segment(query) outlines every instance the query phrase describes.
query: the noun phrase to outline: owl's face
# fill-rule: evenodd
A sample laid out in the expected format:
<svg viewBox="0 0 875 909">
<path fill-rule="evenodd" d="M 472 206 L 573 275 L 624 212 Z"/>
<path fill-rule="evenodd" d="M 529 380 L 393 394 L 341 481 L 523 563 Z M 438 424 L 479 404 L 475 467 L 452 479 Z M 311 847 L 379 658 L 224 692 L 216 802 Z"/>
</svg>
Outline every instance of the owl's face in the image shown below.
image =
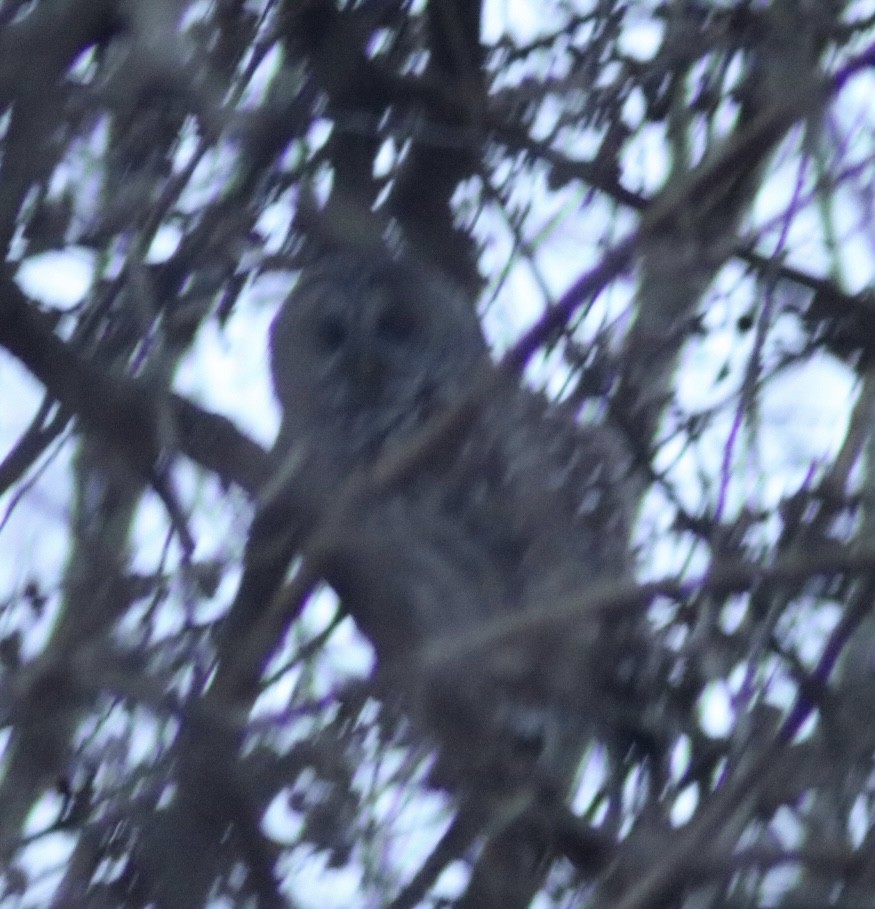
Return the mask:
<svg viewBox="0 0 875 909">
<path fill-rule="evenodd" d="M 297 438 L 321 439 L 320 447 L 344 448 L 358 458 L 376 455 L 384 443 L 420 426 L 436 409 L 448 403 L 461 391 L 486 349 L 472 306 L 454 286 L 437 275 L 386 259 L 373 262 L 337 255 L 304 272 L 271 328 L 271 353 L 274 388 L 284 412 L 282 436 L 288 443 Z"/>
</svg>

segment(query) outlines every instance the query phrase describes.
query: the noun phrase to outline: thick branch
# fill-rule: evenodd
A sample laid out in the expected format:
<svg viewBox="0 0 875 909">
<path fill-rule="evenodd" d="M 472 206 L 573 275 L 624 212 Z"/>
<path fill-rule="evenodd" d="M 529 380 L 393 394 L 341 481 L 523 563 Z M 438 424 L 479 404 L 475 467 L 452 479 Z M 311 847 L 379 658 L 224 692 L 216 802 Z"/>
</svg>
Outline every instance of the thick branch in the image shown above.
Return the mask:
<svg viewBox="0 0 875 909">
<path fill-rule="evenodd" d="M 240 431 L 225 417 L 206 411 L 177 394 L 165 398 L 145 381 L 105 371 L 83 358 L 55 335 L 44 316 L 30 303 L 12 280 L 4 275 L 0 280 L 0 344 L 17 357 L 66 409 L 78 415 L 85 424 L 123 451 L 138 470 L 148 473 L 163 452 L 178 450 L 217 475 L 226 483 L 236 483 L 250 493 L 255 494 L 268 476 L 268 458 L 264 450 Z"/>
</svg>

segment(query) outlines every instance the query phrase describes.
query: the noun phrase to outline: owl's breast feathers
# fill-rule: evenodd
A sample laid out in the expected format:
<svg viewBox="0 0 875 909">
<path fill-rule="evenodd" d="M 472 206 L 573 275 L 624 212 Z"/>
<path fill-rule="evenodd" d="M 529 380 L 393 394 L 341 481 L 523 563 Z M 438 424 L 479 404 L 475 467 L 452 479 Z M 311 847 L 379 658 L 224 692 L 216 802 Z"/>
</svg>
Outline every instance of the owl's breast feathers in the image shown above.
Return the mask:
<svg viewBox="0 0 875 909">
<path fill-rule="evenodd" d="M 619 441 L 605 427 L 585 427 L 490 364 L 473 307 L 452 284 L 429 272 L 388 260 L 372 263 L 341 256 L 307 272 L 281 311 L 271 333 L 272 372 L 284 419 L 276 447 L 280 453 L 298 446 L 298 481 L 319 490 L 329 515 L 339 488 L 415 444 L 432 420 L 473 396 L 476 412 L 445 453 L 428 452 L 400 480 L 363 497 L 361 506 L 332 523 L 319 560 L 349 613 L 371 641 L 384 668 L 405 667 L 418 707 L 443 743 L 468 725 L 481 730 L 464 760 L 472 760 L 510 712 L 518 717 L 587 714 L 597 689 L 610 687 L 592 673 L 600 630 L 582 610 L 580 622 L 566 621 L 592 584 L 629 576 L 629 516 L 624 494 L 629 462 Z M 514 624 L 523 615 L 527 633 L 501 637 L 502 623 Z M 423 653 L 444 654 L 435 661 L 417 661 Z M 554 623 L 549 614 L 558 607 L 566 618 Z M 454 711 L 467 720 L 446 720 Z M 487 391 L 478 398 L 478 380 Z"/>
</svg>

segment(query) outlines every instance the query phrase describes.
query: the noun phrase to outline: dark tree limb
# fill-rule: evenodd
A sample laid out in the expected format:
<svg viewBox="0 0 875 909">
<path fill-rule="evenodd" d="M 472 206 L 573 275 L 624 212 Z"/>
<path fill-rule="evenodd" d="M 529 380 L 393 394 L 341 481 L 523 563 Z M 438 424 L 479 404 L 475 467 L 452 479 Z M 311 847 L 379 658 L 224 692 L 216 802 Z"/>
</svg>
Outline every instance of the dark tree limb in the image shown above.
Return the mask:
<svg viewBox="0 0 875 909">
<path fill-rule="evenodd" d="M 226 484 L 236 483 L 252 495 L 256 494 L 269 475 L 267 455 L 261 447 L 242 433 L 225 417 L 206 411 L 181 396 L 170 394 L 162 406 L 161 395 L 145 381 L 106 371 L 87 361 L 54 333 L 47 320 L 8 277 L 0 277 L 0 344 L 17 357 L 64 407 L 126 454 L 132 465 L 147 475 L 163 452 L 179 451 L 218 475 Z M 170 431 L 165 430 L 166 418 L 170 416 Z"/>
</svg>

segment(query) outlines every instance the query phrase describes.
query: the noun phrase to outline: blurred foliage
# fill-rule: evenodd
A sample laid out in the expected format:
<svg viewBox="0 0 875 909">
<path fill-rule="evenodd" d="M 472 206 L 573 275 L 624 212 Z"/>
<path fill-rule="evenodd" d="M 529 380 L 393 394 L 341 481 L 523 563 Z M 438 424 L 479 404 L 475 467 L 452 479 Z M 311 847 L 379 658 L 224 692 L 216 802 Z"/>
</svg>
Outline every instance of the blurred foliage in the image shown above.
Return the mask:
<svg viewBox="0 0 875 909">
<path fill-rule="evenodd" d="M 864 0 L 480 3 L 469 0 L 6 0 L 0 8 L 0 346 L 38 383 L 40 402 L 20 372 L 4 371 L 0 490 L 0 720 L 4 726 L 0 812 L 0 906 L 401 906 L 454 904 L 483 839 L 459 827 L 454 798 L 427 785 L 431 755 L 371 671 L 368 648 L 303 560 L 246 640 L 218 655 L 221 619 L 236 594 L 251 508 L 271 486 L 271 460 L 243 422 L 222 417 L 225 385 L 201 347 L 203 337 L 251 328 L 325 245 L 405 249 L 454 277 L 476 303 L 499 360 L 585 421 L 615 426 L 637 465 L 628 490 L 640 584 L 602 586 L 516 626 L 488 626 L 467 652 L 556 623 L 610 623 L 612 613 L 644 617 L 653 647 L 600 656 L 651 680 L 637 707 L 636 735 L 614 742 L 594 734 L 570 804 L 531 803 L 525 820 L 551 856 L 540 906 L 862 906 L 871 903 L 875 658 L 873 510 L 873 199 L 875 195 L 875 14 Z M 302 496 L 289 518 L 303 540 L 333 504 Z M 45 287 L 70 285 L 69 261 L 86 262 L 87 287 L 61 304 Z M 67 547 L 62 570 L 38 543 L 59 528 Z M 182 371 L 200 376 L 199 398 L 177 392 Z M 19 528 L 32 528 L 33 554 L 24 557 Z"/>
</svg>

